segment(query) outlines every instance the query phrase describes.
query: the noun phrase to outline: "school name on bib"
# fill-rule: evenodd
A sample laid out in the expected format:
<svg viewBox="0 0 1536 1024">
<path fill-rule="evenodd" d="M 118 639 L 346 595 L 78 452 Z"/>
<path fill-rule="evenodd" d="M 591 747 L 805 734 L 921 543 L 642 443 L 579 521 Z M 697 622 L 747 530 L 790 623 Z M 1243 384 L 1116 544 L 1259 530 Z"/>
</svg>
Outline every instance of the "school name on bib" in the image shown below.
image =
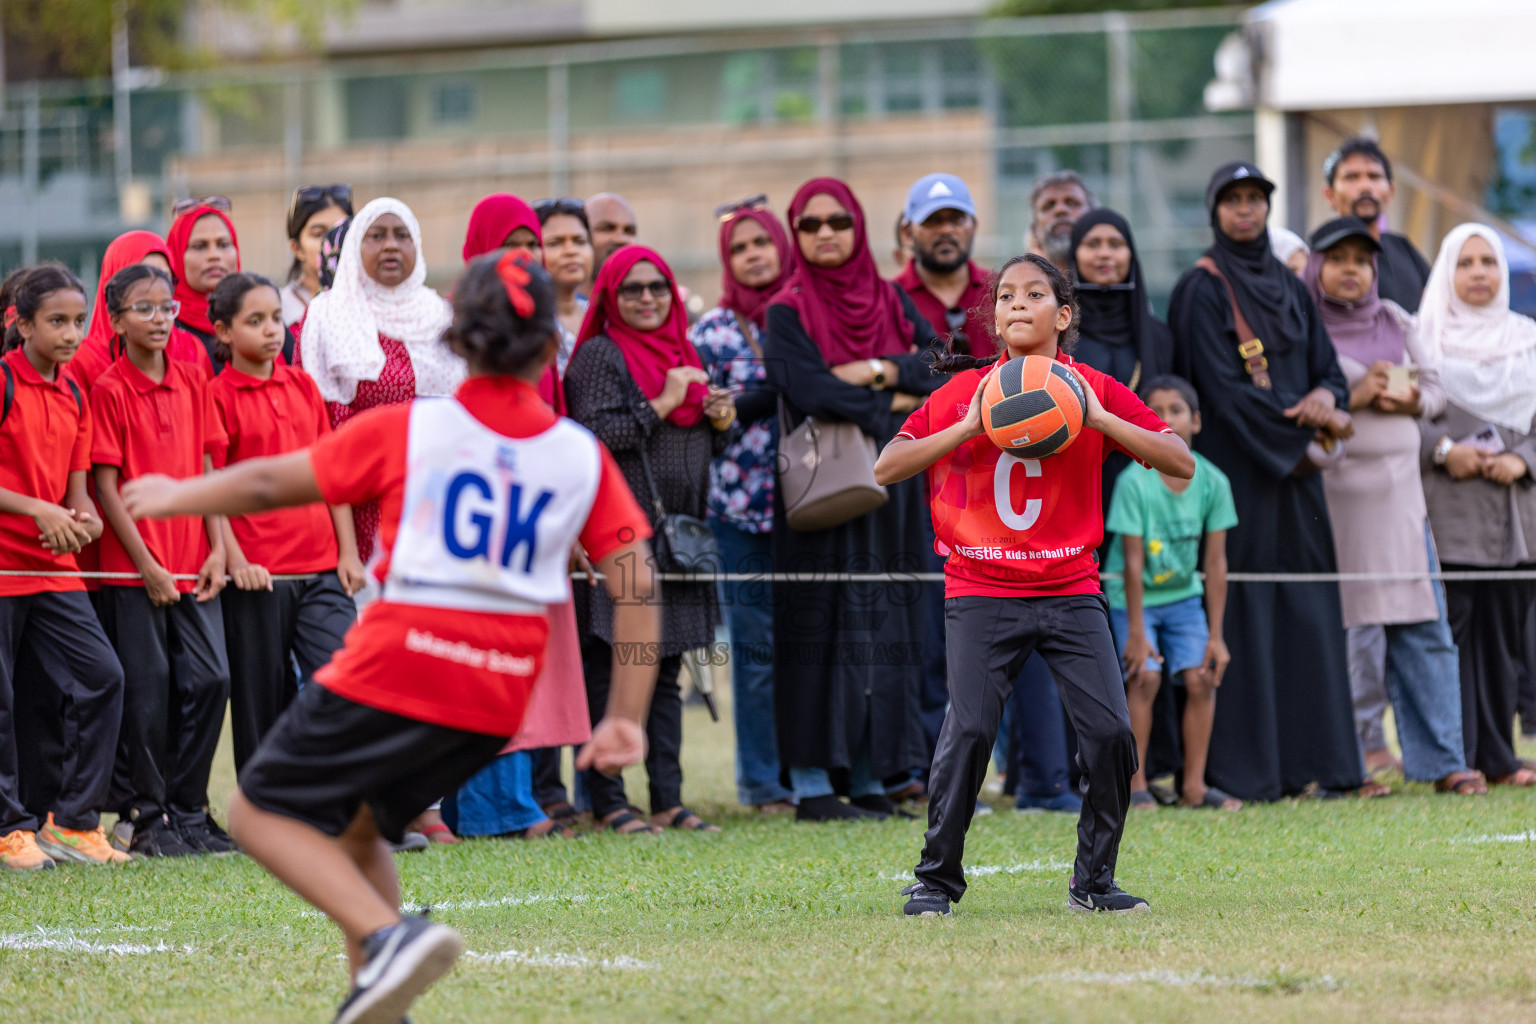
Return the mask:
<svg viewBox="0 0 1536 1024">
<path fill-rule="evenodd" d="M 1048 560 L 1071 558 L 1078 556 L 1085 550 L 1085 546 L 1065 546 L 1047 549 L 1007 549 L 999 547 L 978 547 L 958 546 L 954 549 L 965 558 L 983 561 L 1015 561 Z"/>
<path fill-rule="evenodd" d="M 509 654 L 492 649 L 481 649 L 461 641 L 452 641 L 437 637 L 432 633 L 409 629 L 405 641 L 405 646 L 407 650 L 478 669 L 485 669 L 497 673 L 522 676 L 532 675 L 535 665 L 535 658 Z"/>
</svg>

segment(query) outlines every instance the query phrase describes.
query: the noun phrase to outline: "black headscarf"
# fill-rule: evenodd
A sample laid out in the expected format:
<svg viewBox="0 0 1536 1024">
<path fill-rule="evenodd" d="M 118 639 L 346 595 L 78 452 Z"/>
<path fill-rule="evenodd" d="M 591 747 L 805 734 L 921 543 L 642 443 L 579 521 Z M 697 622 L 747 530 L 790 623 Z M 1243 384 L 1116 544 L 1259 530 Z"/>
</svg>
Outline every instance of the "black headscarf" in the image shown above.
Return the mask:
<svg viewBox="0 0 1536 1024">
<path fill-rule="evenodd" d="M 1285 353 L 1297 341 L 1307 338 L 1309 329 L 1306 292 L 1294 274 L 1272 253 L 1267 227 L 1251 242 L 1238 242 L 1225 235 L 1219 227 L 1217 208 L 1223 188 L 1214 197 L 1209 211 L 1215 244 L 1204 253 L 1213 260 L 1232 287 L 1239 306 L 1255 335 L 1269 352 Z"/>
<path fill-rule="evenodd" d="M 1077 276 L 1076 288 L 1080 310 L 1080 336 L 1073 357 L 1135 389 L 1149 379 L 1169 372 L 1172 364 L 1172 336 L 1167 326 L 1154 317 L 1130 226 L 1123 216 L 1102 206 L 1083 215 L 1073 227 L 1070 244 Z M 1131 254 L 1128 277 L 1123 284 L 1099 285 L 1086 283 L 1076 262 L 1077 249 L 1090 230 L 1103 223 L 1113 227 L 1125 240 Z"/>
</svg>

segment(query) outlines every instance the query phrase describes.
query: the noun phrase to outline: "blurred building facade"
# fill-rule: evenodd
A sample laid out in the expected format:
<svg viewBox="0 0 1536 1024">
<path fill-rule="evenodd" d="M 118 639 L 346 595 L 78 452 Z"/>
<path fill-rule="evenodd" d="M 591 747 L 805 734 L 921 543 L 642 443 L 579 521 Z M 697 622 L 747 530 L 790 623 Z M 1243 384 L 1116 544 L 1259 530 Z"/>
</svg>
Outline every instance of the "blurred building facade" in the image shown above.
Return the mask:
<svg viewBox="0 0 1536 1024">
<path fill-rule="evenodd" d="M 777 0 L 772 4 L 685 0 L 364 0 L 353 20 L 327 28 L 320 53 L 272 58 L 271 39 L 247 25 L 205 15 L 195 28 L 203 43 L 223 55 L 216 70 L 172 77 L 136 73 L 114 83 L 10 84 L 0 116 L 0 268 L 39 257 L 61 259 L 91 277 L 105 242 L 126 227 L 164 228 L 175 197 L 229 195 L 246 268 L 277 275 L 288 265 L 283 225 L 289 193 L 298 184 L 352 183 L 359 201 L 389 193 L 411 204 L 423 222 L 425 255 L 435 284 L 452 281 L 471 204 L 490 191 L 509 191 L 531 198 L 617 191 L 635 202 L 642 240 L 665 252 L 687 284 L 711 302 L 719 289 L 713 206 L 762 191 L 781 212 L 800 181 L 822 173 L 847 178 L 866 203 L 874 252 L 889 273 L 895 220 L 910 181 L 941 168 L 965 176 L 979 201 L 979 259 L 993 263 L 1018 250 L 1029 222 L 1028 189 L 1036 175 L 1066 166 L 1082 171 L 1100 200 L 1130 214 L 1154 293 L 1162 295 L 1209 239 L 1202 189 L 1212 165 L 1254 153 L 1254 120 L 1248 111 L 1209 114 L 1202 100 L 1218 47 L 1242 17 L 1227 9 L 988 20 L 982 0 L 935 4 L 905 0 Z"/>
</svg>

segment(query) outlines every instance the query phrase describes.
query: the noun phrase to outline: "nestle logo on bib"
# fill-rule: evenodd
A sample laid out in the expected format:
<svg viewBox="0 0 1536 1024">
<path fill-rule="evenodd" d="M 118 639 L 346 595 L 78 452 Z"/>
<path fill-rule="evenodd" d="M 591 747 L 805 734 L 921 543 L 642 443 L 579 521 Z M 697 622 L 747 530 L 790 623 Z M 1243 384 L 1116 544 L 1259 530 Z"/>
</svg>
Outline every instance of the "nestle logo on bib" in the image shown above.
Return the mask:
<svg viewBox="0 0 1536 1024">
<path fill-rule="evenodd" d="M 529 676 L 533 674 L 536 660 L 530 656 L 518 656 L 491 649 L 481 649 L 462 641 L 452 641 L 437 637 L 433 633 L 409 629 L 405 639 L 405 646 L 407 650 L 473 668 L 483 669 L 502 674 Z"/>
</svg>

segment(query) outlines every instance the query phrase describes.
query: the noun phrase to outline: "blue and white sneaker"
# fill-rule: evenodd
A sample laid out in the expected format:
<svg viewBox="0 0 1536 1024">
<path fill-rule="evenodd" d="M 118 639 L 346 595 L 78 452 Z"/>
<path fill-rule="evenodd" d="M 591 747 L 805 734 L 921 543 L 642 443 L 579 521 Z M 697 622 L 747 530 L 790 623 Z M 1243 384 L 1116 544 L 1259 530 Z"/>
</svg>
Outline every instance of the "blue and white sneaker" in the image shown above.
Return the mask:
<svg viewBox="0 0 1536 1024">
<path fill-rule="evenodd" d="M 362 941 L 367 962 L 358 973 L 351 993 L 338 1012 L 334 1024 L 398 1024 L 416 998 L 451 968 L 464 948 L 462 938 L 454 930 L 419 916 L 405 916 L 400 924 L 374 932 Z"/>
<path fill-rule="evenodd" d="M 1112 882 L 1108 891 L 1103 893 L 1091 893 L 1075 886 L 1075 876 L 1069 883 L 1069 896 L 1067 908 L 1075 912 L 1129 913 L 1151 910 L 1147 900 L 1128 894 Z"/>
</svg>

